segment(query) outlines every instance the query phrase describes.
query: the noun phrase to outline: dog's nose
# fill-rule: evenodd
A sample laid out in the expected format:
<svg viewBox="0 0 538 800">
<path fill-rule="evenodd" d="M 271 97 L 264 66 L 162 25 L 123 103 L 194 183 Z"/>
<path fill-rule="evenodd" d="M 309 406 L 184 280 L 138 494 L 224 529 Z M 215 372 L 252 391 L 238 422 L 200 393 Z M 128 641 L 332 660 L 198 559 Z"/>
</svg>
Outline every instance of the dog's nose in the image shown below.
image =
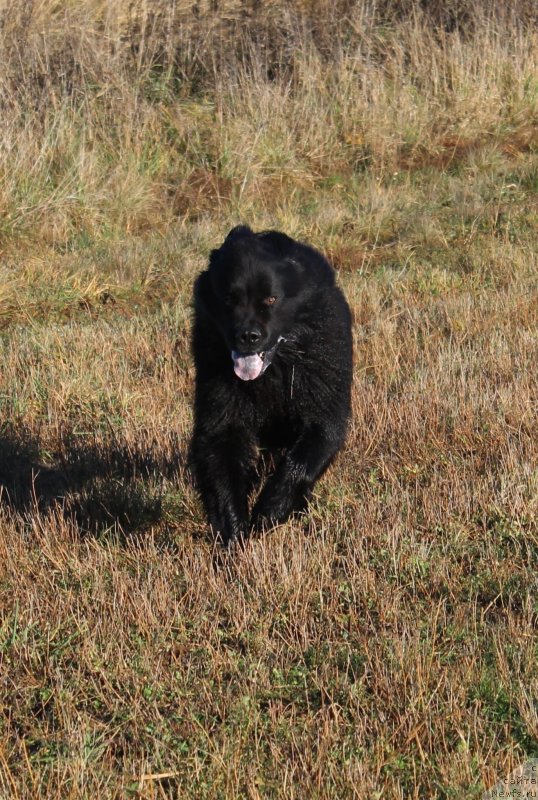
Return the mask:
<svg viewBox="0 0 538 800">
<path fill-rule="evenodd" d="M 253 328 L 251 329 L 246 329 L 239 332 L 238 339 L 239 344 L 243 346 L 250 347 L 254 346 L 258 342 L 260 341 L 262 335 L 260 330 Z"/>
</svg>

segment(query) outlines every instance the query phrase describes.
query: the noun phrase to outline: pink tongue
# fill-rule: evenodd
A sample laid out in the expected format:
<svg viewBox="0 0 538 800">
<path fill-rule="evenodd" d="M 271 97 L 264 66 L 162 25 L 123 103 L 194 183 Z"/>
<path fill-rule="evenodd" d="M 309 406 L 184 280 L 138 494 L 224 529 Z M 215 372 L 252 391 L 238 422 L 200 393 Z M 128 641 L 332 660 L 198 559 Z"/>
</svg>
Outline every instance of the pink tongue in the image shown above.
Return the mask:
<svg viewBox="0 0 538 800">
<path fill-rule="evenodd" d="M 234 363 L 234 373 L 242 380 L 247 381 L 256 379 L 261 374 L 263 367 L 263 359 L 257 354 L 245 356 L 238 355 L 234 352 L 232 355 Z"/>
</svg>

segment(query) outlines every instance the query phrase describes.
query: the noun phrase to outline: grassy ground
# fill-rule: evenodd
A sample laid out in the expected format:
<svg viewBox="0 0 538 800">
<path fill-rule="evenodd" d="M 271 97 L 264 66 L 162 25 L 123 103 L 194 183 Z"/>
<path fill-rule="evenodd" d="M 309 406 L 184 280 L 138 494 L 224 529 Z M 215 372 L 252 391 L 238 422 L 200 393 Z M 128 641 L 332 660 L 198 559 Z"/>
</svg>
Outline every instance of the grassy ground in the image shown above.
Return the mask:
<svg viewBox="0 0 538 800">
<path fill-rule="evenodd" d="M 13 2 L 1 20 L 0 122 L 0 798 L 476 798 L 517 765 L 538 754 L 537 580 L 538 532 L 538 81 L 536 37 L 524 3 L 497 7 L 497 16 L 464 15 L 465 4 L 444 3 L 444 17 L 433 21 L 394 2 L 376 6 L 270 3 L 265 11 L 231 1 L 215 12 L 172 4 L 119 4 L 81 0 L 63 6 L 44 0 L 33 5 Z M 218 559 L 184 466 L 191 424 L 190 295 L 192 280 L 230 226 L 239 222 L 285 230 L 320 247 L 331 256 L 354 313 L 355 358 L 354 415 L 346 449 L 318 487 L 309 515 L 250 543 L 231 563 Z"/>
</svg>

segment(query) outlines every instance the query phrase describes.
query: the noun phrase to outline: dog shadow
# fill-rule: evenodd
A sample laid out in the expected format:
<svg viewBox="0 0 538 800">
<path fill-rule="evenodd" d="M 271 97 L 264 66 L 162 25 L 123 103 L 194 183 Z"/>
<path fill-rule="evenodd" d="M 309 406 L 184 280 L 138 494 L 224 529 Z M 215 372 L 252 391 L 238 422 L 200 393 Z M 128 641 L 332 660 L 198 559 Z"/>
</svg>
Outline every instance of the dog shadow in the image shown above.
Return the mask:
<svg viewBox="0 0 538 800">
<path fill-rule="evenodd" d="M 27 517 L 32 514 L 53 511 L 76 523 L 81 536 L 100 536 L 109 531 L 122 538 L 144 534 L 150 526 L 159 522 L 163 516 L 163 498 L 166 482 L 179 483 L 186 468 L 186 456 L 179 440 L 164 454 L 157 443 L 131 444 L 111 437 L 102 439 L 92 435 L 85 437 L 68 432 L 62 435 L 54 452 L 46 452 L 38 434 L 23 428 L 5 427 L 0 434 L 0 505 L 11 512 Z"/>
</svg>

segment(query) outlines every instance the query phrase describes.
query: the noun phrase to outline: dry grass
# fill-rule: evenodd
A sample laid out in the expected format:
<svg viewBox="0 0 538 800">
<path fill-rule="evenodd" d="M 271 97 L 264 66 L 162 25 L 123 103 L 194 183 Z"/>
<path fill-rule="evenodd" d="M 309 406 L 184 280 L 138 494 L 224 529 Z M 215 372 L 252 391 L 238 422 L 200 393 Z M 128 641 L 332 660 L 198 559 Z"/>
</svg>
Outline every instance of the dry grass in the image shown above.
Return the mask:
<svg viewBox="0 0 538 800">
<path fill-rule="evenodd" d="M 173 4 L 44 1 L 11 4 L 3 11 L 0 52 L 6 67 L 0 80 L 0 348 L 0 798 L 27 798 L 475 798 L 525 759 L 538 756 L 537 584 L 538 520 L 537 66 L 531 4 L 430 4 L 430 19 L 410 4 L 272 3 L 264 11 L 228 1 L 216 12 Z M 346 450 L 319 486 L 309 515 L 250 543 L 232 562 L 215 551 L 184 466 L 191 422 L 190 286 L 210 249 L 240 219 L 258 227 L 275 225 L 328 251 L 354 311 L 356 365 L 353 423 Z"/>
</svg>

